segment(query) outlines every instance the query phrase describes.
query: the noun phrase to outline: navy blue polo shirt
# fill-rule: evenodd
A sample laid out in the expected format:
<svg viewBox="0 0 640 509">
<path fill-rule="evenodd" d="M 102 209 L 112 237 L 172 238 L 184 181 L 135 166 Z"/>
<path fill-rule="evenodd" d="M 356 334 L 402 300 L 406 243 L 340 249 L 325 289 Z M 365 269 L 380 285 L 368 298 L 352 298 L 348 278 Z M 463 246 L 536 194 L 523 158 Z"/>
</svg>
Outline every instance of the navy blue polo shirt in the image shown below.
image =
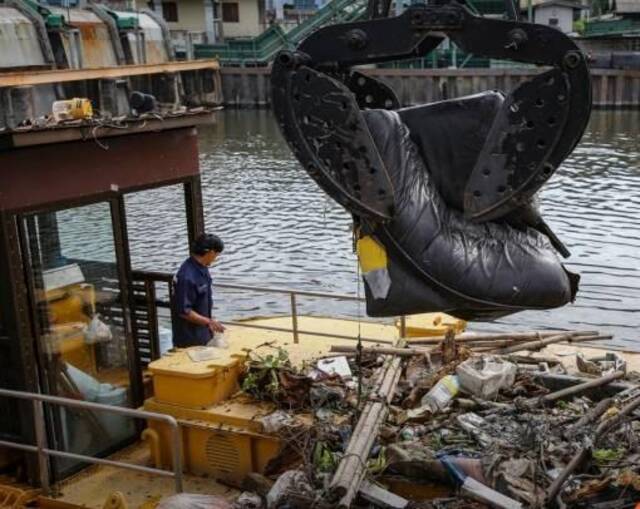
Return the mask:
<svg viewBox="0 0 640 509">
<path fill-rule="evenodd" d="M 174 278 L 174 305 L 175 319 L 173 325 L 173 344 L 177 347 L 182 347 L 200 345 L 206 345 L 213 336 L 208 326 L 203 326 L 192 323 L 180 316 L 188 314 L 192 310 L 201 315 L 210 318 L 213 303 L 212 294 L 212 279 L 208 269 L 191 256 L 181 266 Z"/>
</svg>

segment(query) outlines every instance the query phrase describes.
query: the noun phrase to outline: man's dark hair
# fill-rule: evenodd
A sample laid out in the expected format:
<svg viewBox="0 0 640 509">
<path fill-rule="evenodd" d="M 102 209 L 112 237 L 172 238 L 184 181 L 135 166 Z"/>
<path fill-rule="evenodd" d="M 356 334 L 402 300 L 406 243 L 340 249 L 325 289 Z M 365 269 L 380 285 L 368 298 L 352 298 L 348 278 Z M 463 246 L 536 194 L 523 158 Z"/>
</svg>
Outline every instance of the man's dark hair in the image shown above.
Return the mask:
<svg viewBox="0 0 640 509">
<path fill-rule="evenodd" d="M 212 234 L 200 234 L 195 240 L 192 244 L 191 249 L 192 253 L 200 256 L 204 255 L 208 252 L 213 251 L 220 253 L 224 250 L 224 244 L 222 240 L 216 235 Z"/>
</svg>

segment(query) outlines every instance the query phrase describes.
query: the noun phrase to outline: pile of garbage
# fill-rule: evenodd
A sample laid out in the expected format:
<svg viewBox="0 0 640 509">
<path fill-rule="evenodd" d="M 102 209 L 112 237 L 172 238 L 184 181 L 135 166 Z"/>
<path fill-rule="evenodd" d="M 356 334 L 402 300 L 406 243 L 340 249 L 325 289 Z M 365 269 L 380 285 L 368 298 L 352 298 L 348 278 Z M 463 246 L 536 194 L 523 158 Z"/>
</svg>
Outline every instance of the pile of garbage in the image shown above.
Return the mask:
<svg viewBox="0 0 640 509">
<path fill-rule="evenodd" d="M 247 478 L 242 496 L 233 504 L 236 509 L 334 507 L 435 508 L 616 508 L 635 507 L 640 501 L 640 373 L 628 372 L 623 357 L 610 352 L 599 358 L 586 358 L 578 353 L 576 373 L 570 373 L 559 358 L 531 353 L 552 343 L 603 338 L 595 332 L 554 332 L 501 335 L 461 335 L 387 348 L 336 345 L 331 354 L 297 370 L 291 364 L 284 349 L 253 353 L 243 380 L 243 390 L 256 398 L 276 403 L 278 410 L 261 419 L 265 432 L 279 435 L 288 445 L 262 476 L 254 473 Z"/>
</svg>

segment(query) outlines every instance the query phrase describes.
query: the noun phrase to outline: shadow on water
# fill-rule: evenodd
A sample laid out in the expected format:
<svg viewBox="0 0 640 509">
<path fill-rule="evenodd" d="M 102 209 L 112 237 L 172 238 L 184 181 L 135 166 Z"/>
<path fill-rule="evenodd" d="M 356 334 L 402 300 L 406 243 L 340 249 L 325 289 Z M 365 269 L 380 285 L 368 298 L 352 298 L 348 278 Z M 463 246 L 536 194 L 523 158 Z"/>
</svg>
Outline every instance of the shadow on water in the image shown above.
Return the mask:
<svg viewBox="0 0 640 509">
<path fill-rule="evenodd" d="M 225 111 L 220 114 L 218 125 L 201 129 L 200 144 L 203 191 L 208 228 L 224 237 L 227 248 L 213 273 L 218 281 L 239 282 L 303 289 L 354 294 L 358 292 L 356 259 L 353 254 L 349 215 L 325 195 L 298 165 L 282 138 L 269 111 Z M 568 267 L 582 275 L 581 291 L 575 303 L 564 308 L 545 312 L 524 312 L 494 323 L 477 325 L 473 329 L 592 328 L 614 334 L 619 347 L 640 349 L 637 331 L 640 327 L 640 180 L 640 112 L 594 112 L 588 131 L 579 146 L 544 189 L 542 197 L 543 212 L 548 221 L 572 252 Z M 185 255 L 180 191 L 152 192 L 130 208 L 145 216 L 154 215 L 155 257 L 134 253 L 134 264 L 140 267 L 174 270 Z M 270 314 L 289 311 L 287 296 L 218 292 L 218 313 L 226 317 Z M 303 312 L 324 313 L 357 316 L 364 313 L 364 307 L 329 301 L 315 302 L 302 300 Z M 148 228 L 149 222 L 142 219 L 140 229 Z"/>
</svg>

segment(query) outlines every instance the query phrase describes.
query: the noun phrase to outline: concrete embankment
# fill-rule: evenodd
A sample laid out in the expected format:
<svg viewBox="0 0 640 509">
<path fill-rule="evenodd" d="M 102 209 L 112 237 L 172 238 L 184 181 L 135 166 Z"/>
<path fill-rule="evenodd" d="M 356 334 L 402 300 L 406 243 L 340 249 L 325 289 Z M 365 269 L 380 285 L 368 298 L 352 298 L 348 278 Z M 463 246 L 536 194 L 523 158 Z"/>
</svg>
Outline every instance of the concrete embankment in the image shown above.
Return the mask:
<svg viewBox="0 0 640 509">
<path fill-rule="evenodd" d="M 406 106 L 441 100 L 494 89 L 509 91 L 536 73 L 531 69 L 368 69 L 364 71 L 386 82 L 396 91 L 402 104 Z M 270 107 L 271 98 L 269 74 L 269 68 L 222 68 L 223 94 L 226 107 L 251 108 L 259 108 Z M 631 70 L 592 69 L 593 103 L 595 108 L 619 108 L 640 109 L 640 71 Z"/>
</svg>

